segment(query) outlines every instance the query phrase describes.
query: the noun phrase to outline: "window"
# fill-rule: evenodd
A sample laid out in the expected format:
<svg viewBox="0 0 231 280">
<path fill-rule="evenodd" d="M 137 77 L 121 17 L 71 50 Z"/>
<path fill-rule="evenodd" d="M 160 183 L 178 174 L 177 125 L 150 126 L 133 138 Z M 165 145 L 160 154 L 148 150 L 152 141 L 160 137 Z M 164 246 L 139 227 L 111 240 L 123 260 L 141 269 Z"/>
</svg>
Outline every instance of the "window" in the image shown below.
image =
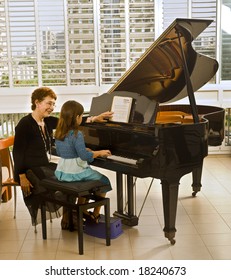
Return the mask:
<svg viewBox="0 0 231 280">
<path fill-rule="evenodd" d="M 175 18 L 208 18 L 214 20 L 211 25 L 192 42 L 197 52 L 219 59 L 221 80 L 231 81 L 231 35 L 230 28 L 231 0 L 222 0 L 221 16 L 221 32 L 217 32 L 217 26 L 220 26 L 217 22 L 217 14 L 219 10 L 221 1 L 213 0 L 135 0 L 14 0 L 0 1 L 0 87 L 7 88 L 16 88 L 30 86 L 70 86 L 83 85 L 102 86 L 115 83 L 122 75 L 144 52 L 152 43 L 160 33 L 170 25 Z M 221 39 L 221 47 L 220 54 L 216 53 L 216 43 Z M 212 83 L 216 82 L 214 76 Z"/>
<path fill-rule="evenodd" d="M 6 6 L 4 1 L 0 1 L 1 16 L 0 20 L 1 24 L 1 39 L 2 51 L 1 49 L 2 58 L 0 62 L 1 72 L 1 86 L 11 86 L 15 87 L 34 86 L 41 84 L 49 86 L 54 85 L 66 85 L 65 53 L 64 34 L 64 13 L 63 0 L 54 0 L 50 1 L 42 0 L 37 1 L 31 0 L 26 0 L 22 1 L 16 0 L 8 0 Z"/>
<path fill-rule="evenodd" d="M 231 14 L 231 0 L 224 0 L 222 1 L 222 5 L 221 12 L 222 10 L 221 25 L 221 39 L 222 43 L 221 56 L 221 70 L 222 68 L 221 75 L 221 80 L 225 81 L 229 80 L 230 82 L 231 78 L 231 26 L 230 22 Z"/>
<path fill-rule="evenodd" d="M 37 34 L 39 31 L 39 36 L 37 44 L 38 46 L 38 65 L 41 60 L 41 63 L 39 71 L 41 71 L 41 83 L 46 86 L 63 85 L 67 85 L 66 67 L 65 38 L 65 31 L 64 24 L 65 20 L 64 15 L 64 6 L 63 0 L 40 0 L 36 2 L 39 4 L 36 10 L 38 12 L 37 17 L 38 23 L 38 27 Z"/>
</svg>

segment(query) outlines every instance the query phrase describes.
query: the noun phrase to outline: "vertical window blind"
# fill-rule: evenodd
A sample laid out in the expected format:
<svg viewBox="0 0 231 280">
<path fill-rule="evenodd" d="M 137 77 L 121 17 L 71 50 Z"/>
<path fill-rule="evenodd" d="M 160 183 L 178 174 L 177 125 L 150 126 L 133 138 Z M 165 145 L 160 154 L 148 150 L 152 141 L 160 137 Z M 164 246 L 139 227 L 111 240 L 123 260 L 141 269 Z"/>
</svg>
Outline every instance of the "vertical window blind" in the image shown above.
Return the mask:
<svg viewBox="0 0 231 280">
<path fill-rule="evenodd" d="M 64 4 L 63 0 L 38 0 L 37 3 L 37 12 L 38 30 L 36 30 L 38 43 L 37 43 L 39 52 L 37 58 L 38 56 L 38 65 L 40 66 L 41 76 L 41 83 L 46 86 L 63 85 L 67 85 L 66 68 L 65 42 L 64 15 Z"/>
<path fill-rule="evenodd" d="M 37 85 L 38 81 L 37 53 L 36 42 L 36 35 L 35 12 L 34 1 L 30 0 L 18 1 L 8 0 L 7 3 L 8 4 L 5 8 L 5 14 L 4 18 L 6 21 L 7 33 L 7 41 L 8 67 L 9 71 L 7 74 L 10 84 L 15 87 L 32 86 Z"/>
<path fill-rule="evenodd" d="M 99 19 L 99 30 L 100 56 L 100 72 L 101 82 L 105 84 L 111 84 L 116 82 L 126 70 L 126 41 L 125 8 L 125 1 L 121 0 L 113 1 L 106 1 L 100 0 Z"/>
<path fill-rule="evenodd" d="M 0 1 L 0 87 L 9 87 L 9 68 L 8 51 L 8 47 L 9 45 L 7 41 L 9 38 L 7 30 L 7 25 L 6 23 L 7 19 L 5 15 L 6 15 L 5 3 L 4 1 Z"/>
<path fill-rule="evenodd" d="M 93 1 L 69 0 L 67 3 L 68 41 L 69 55 L 68 59 L 68 63 L 70 70 L 70 85 L 83 85 L 96 84 L 96 76 L 97 62 L 94 55 L 98 52 L 95 49 L 95 41 L 94 18 L 94 5 Z"/>
</svg>

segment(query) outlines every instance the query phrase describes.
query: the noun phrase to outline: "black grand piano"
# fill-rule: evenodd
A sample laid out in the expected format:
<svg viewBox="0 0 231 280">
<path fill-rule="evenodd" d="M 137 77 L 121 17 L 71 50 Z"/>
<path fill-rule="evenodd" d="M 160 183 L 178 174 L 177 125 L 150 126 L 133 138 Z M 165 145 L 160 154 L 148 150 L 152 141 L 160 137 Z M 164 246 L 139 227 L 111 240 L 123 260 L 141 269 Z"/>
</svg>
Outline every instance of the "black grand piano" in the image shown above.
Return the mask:
<svg viewBox="0 0 231 280">
<path fill-rule="evenodd" d="M 202 106 L 196 105 L 194 92 L 208 82 L 214 75 L 219 67 L 216 60 L 197 53 L 193 48 L 191 42 L 213 21 L 200 19 L 176 19 L 166 30 L 108 92 L 92 99 L 90 115 L 96 115 L 111 109 L 114 96 L 132 97 L 133 103 L 130 118 L 127 123 L 109 121 L 105 123 L 85 123 L 82 127 L 85 137 L 86 145 L 94 150 L 101 149 L 110 149 L 113 155 L 111 158 L 98 158 L 93 162 L 93 166 L 116 171 L 117 210 L 114 214 L 122 219 L 123 223 L 130 226 L 138 225 L 138 218 L 134 212 L 134 185 L 135 179 L 148 177 L 161 179 L 164 217 L 164 230 L 165 236 L 173 245 L 176 230 L 175 225 L 178 197 L 178 188 L 181 177 L 188 173 L 192 172 L 192 185 L 194 197 L 201 187 L 201 179 L 203 160 L 208 155 L 208 145 L 219 145 L 223 142 L 224 126 L 224 109 L 212 106 Z M 179 105 L 171 103 L 188 96 L 189 104 Z M 124 211 L 124 187 L 127 194 L 127 209 Z M 126 182 L 125 187 L 123 184 L 125 176 Z"/>
</svg>

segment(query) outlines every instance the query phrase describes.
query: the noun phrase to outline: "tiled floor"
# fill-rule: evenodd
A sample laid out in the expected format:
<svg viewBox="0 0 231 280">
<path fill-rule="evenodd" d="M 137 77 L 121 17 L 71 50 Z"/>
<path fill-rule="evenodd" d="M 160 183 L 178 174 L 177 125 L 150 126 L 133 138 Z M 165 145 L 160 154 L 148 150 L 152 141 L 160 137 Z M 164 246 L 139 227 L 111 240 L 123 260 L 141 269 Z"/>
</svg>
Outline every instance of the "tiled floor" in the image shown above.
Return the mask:
<svg viewBox="0 0 231 280">
<path fill-rule="evenodd" d="M 123 226 L 123 234 L 112 240 L 110 247 L 105 246 L 105 240 L 84 234 L 84 255 L 80 256 L 77 250 L 77 233 L 60 230 L 60 219 L 54 219 L 52 223 L 48 223 L 48 240 L 43 240 L 41 234 L 41 224 L 37 227 L 39 233 L 35 234 L 30 222 L 30 217 L 22 200 L 20 191 L 18 188 L 17 218 L 13 220 L 13 205 L 12 201 L 0 205 L 0 260 L 34 260 L 38 259 L 49 260 L 71 259 L 112 260 L 149 260 L 153 259 L 158 260 L 231 260 L 231 156 L 210 156 L 205 159 L 202 180 L 203 187 L 196 197 L 192 197 L 191 182 L 191 174 L 185 175 L 181 180 L 176 225 L 177 229 L 175 245 L 171 245 L 162 232 L 163 220 L 161 186 L 159 180 L 155 180 L 153 184 L 147 200 L 139 219 L 139 225 L 134 227 Z M 138 214 L 151 178 L 145 179 L 138 179 L 137 186 L 137 212 Z M 116 208 L 116 193 L 115 188 L 109 195 L 111 199 L 111 214 Z M 108 175 L 113 183 L 115 182 L 115 173 L 104 170 L 104 173 Z"/>
</svg>

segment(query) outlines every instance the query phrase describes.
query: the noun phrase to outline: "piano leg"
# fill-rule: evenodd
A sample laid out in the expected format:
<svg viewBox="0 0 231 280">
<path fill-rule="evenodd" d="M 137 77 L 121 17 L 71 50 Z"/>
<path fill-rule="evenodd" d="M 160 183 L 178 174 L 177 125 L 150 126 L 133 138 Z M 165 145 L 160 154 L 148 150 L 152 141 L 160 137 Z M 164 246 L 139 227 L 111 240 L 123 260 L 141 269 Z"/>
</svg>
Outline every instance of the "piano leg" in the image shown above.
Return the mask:
<svg viewBox="0 0 231 280">
<path fill-rule="evenodd" d="M 192 196 L 194 196 L 195 197 L 197 192 L 199 192 L 200 191 L 202 186 L 201 182 L 202 172 L 203 164 L 201 164 L 201 165 L 194 169 L 193 168 L 192 175 L 192 181 L 193 179 L 192 186 L 193 191 Z"/>
<path fill-rule="evenodd" d="M 133 176 L 127 175 L 125 175 L 127 179 L 127 190 L 124 191 L 127 191 L 127 208 L 128 210 L 126 214 L 124 211 L 124 206 L 123 202 L 124 200 L 123 193 L 124 195 L 123 188 L 123 174 L 119 172 L 116 172 L 116 176 L 117 194 L 117 211 L 114 212 L 113 215 L 118 217 L 121 218 L 123 224 L 130 226 L 134 226 L 138 225 L 138 218 L 134 213 L 134 183 Z"/>
<path fill-rule="evenodd" d="M 165 178 L 161 180 L 162 190 L 163 205 L 164 217 L 164 221 L 165 225 L 163 231 L 165 232 L 165 236 L 170 242 L 173 246 L 175 243 L 175 238 L 174 240 L 176 230 L 175 225 L 177 208 L 178 196 L 179 180 L 175 179 L 171 180 L 169 180 Z"/>
<path fill-rule="evenodd" d="M 116 180 L 117 196 L 117 209 L 118 213 L 123 213 L 124 204 L 123 193 L 123 174 L 119 172 L 116 172 Z"/>
</svg>

